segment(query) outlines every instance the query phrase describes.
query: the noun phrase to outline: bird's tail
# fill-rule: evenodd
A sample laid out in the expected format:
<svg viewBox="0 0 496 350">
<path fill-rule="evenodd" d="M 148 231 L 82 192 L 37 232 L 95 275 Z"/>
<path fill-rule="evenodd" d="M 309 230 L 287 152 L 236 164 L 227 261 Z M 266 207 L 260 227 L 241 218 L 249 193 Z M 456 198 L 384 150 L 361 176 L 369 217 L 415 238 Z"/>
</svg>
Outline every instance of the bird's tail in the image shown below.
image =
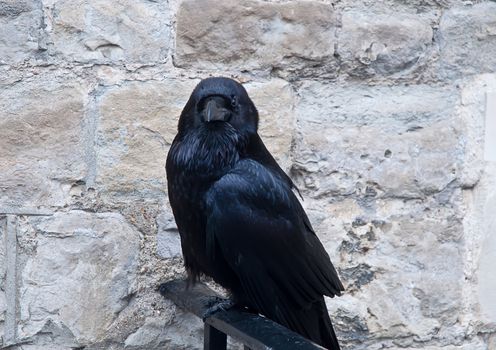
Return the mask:
<svg viewBox="0 0 496 350">
<path fill-rule="evenodd" d="M 315 311 L 319 313 L 319 330 L 321 341 L 317 342 L 328 349 L 335 350 L 340 350 L 340 347 L 332 324 L 325 303 L 323 299 L 322 301 L 314 304 Z"/>
<path fill-rule="evenodd" d="M 294 308 L 291 317 L 287 318 L 286 326 L 296 332 L 297 332 L 316 343 L 330 350 L 341 350 L 325 304 L 323 296 L 322 299 L 313 303 L 309 309 L 294 312 Z"/>
</svg>

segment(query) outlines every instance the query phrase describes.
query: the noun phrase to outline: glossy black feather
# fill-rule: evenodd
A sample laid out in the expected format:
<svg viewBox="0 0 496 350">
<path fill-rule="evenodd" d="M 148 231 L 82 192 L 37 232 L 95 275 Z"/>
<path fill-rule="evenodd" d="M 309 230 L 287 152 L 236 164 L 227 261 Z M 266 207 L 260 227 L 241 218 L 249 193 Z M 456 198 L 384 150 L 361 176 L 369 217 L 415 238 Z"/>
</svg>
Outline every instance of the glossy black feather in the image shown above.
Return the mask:
<svg viewBox="0 0 496 350">
<path fill-rule="evenodd" d="M 178 132 L 167 158 L 167 173 L 169 198 L 180 234 L 185 265 L 193 281 L 201 274 L 206 274 L 231 291 L 236 301 L 331 349 L 340 349 L 322 296 L 338 296 L 343 288 L 329 257 L 313 230 L 306 214 L 292 190 L 295 186 L 267 150 L 257 133 L 258 115 L 255 107 L 242 86 L 232 80 L 223 78 L 210 78 L 201 82 L 194 91 L 180 117 Z M 202 108 L 213 95 L 216 101 L 231 101 L 230 114 L 225 121 L 206 122 L 202 116 Z"/>
</svg>

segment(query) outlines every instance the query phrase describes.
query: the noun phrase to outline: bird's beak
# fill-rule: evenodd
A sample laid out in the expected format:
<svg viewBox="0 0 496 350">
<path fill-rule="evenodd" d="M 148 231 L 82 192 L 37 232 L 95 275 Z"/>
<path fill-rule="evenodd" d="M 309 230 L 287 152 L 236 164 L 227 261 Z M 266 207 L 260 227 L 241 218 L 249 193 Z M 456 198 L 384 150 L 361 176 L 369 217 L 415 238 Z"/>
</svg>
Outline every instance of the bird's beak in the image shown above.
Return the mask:
<svg viewBox="0 0 496 350">
<path fill-rule="evenodd" d="M 226 116 L 228 115 L 228 111 L 224 108 L 219 106 L 215 100 L 209 100 L 206 105 L 204 111 L 204 117 L 206 122 L 217 121 L 225 121 Z"/>
</svg>

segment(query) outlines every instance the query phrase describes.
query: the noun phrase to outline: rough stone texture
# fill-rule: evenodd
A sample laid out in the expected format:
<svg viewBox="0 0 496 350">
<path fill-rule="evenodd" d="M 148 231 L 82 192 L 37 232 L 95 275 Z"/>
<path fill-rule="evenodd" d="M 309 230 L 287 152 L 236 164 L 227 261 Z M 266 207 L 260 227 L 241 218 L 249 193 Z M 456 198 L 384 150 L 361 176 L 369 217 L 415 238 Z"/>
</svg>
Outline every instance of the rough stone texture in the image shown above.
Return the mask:
<svg viewBox="0 0 496 350">
<path fill-rule="evenodd" d="M 3 28 L 0 32 L 0 64 L 13 64 L 21 62 L 39 54 L 38 50 L 42 49 L 39 44 L 42 21 L 42 12 L 37 2 L 24 0 L 2 0 L 0 3 L 0 28 Z"/>
<path fill-rule="evenodd" d="M 269 82 L 253 82 L 246 84 L 246 88 L 257 108 L 260 117 L 259 126 L 259 132 L 268 149 L 279 163 L 285 170 L 289 170 L 291 161 L 289 153 L 294 136 L 296 123 L 296 117 L 294 111 L 294 95 L 290 85 L 285 81 L 278 79 L 274 79 Z"/>
<path fill-rule="evenodd" d="M 136 277 L 140 240 L 139 236 L 135 229 L 127 223 L 120 214 L 108 213 L 90 213 L 79 211 L 70 211 L 45 218 L 25 220 L 18 236 L 21 252 L 19 260 L 23 262 L 19 289 L 20 301 L 19 338 L 39 338 L 38 343 L 51 333 L 53 338 L 64 338 L 67 346 L 84 345 L 102 338 L 117 316 L 129 303 L 135 292 L 134 281 Z M 103 284 L 110 287 L 102 290 Z"/>
<path fill-rule="evenodd" d="M 492 214 L 496 209 L 496 195 L 494 190 L 495 186 L 494 180 L 496 173 L 495 165 L 490 166 L 485 169 L 485 179 L 481 184 L 480 191 L 476 195 L 476 203 L 482 203 L 482 210 L 478 214 L 483 231 L 485 234 L 482 241 L 482 246 L 481 257 L 479 263 L 478 279 L 479 283 L 478 288 L 478 293 L 481 306 L 481 312 L 484 318 L 496 324 L 496 303 L 494 303 L 494 290 L 496 290 L 496 278 L 492 270 L 496 263 L 496 259 L 494 253 L 496 250 L 496 236 L 490 234 L 496 231 L 496 219 Z"/>
<path fill-rule="evenodd" d="M 182 2 L 178 12 L 177 40 L 175 62 L 182 67 L 199 67 L 205 69 L 215 69 L 222 67 L 244 70 L 279 70 L 300 71 L 322 66 L 333 67 L 336 19 L 330 5 L 313 1 L 301 2 L 292 2 L 277 4 L 258 1 L 222 2 L 211 0 L 189 0 Z"/>
<path fill-rule="evenodd" d="M 155 287 L 165 280 L 184 277 L 179 235 L 168 203 L 164 162 L 176 130 L 177 119 L 194 86 L 203 78 L 213 75 L 230 76 L 243 83 L 260 112 L 260 136 L 301 190 L 308 216 L 337 268 L 347 290 L 344 296 L 327 301 L 343 350 L 416 349 L 439 350 L 496 350 L 496 304 L 494 296 L 495 164 L 484 159 L 486 98 L 488 92 L 496 93 L 495 1 L 435 0 L 248 1 L 226 2 L 191 0 L 127 1 L 0 0 L 0 326 L 1 346 L 11 345 L 14 350 L 68 349 L 107 350 L 201 349 L 203 333 L 201 320 L 184 313 L 158 294 Z M 5 214 L 17 223 L 5 239 Z M 240 349 L 240 344 L 230 343 L 230 349 Z"/>
<path fill-rule="evenodd" d="M 3 336 L 4 332 L 4 328 L 6 307 L 7 302 L 5 292 L 5 283 L 7 266 L 6 263 L 6 244 L 5 246 L 6 234 L 5 230 L 6 228 L 6 221 L 4 217 L 0 217 L 0 331 Z"/>
<path fill-rule="evenodd" d="M 66 0 L 58 0 L 54 1 L 44 1 L 44 7 L 47 20 L 47 32 L 50 39 L 49 46 L 51 54 L 62 54 L 66 59 L 81 62 L 94 61 L 101 62 L 118 61 L 130 63 L 138 62 L 143 63 L 162 62 L 166 59 L 169 47 L 170 25 L 171 25 L 167 2 L 162 0 L 156 1 L 121 1 L 117 2 L 106 0 L 91 1 L 83 0 L 72 1 Z"/>
<path fill-rule="evenodd" d="M 339 36 L 337 52 L 343 62 L 343 68 L 350 70 L 350 74 L 358 76 L 379 74 L 386 75 L 413 70 L 425 60 L 432 42 L 433 31 L 428 21 L 416 16 L 399 14 L 395 16 L 364 13 L 357 11 L 349 11 L 342 14 L 342 25 Z"/>
<path fill-rule="evenodd" d="M 325 85 L 318 83 L 308 83 L 299 92 L 301 100 L 297 108 L 299 126 L 303 131 L 296 146 L 294 172 L 304 174 L 304 187 L 312 190 L 312 196 L 320 197 L 326 195 L 343 196 L 359 191 L 374 197 L 422 198 L 427 194 L 440 191 L 450 184 L 456 177 L 461 151 L 459 147 L 459 131 L 454 123 L 454 90 L 440 87 L 415 86 L 409 87 L 379 87 Z"/>
<path fill-rule="evenodd" d="M 441 59 L 440 61 L 442 73 L 448 76 L 467 74 L 493 72 L 496 70 L 496 56 L 492 53 L 496 51 L 496 3 L 492 2 L 485 2 L 472 7 L 470 6 L 459 8 L 454 8 L 446 12 L 441 19 L 439 29 L 440 55 Z"/>
<path fill-rule="evenodd" d="M 68 194 L 72 186 L 85 179 L 87 167 L 81 134 L 84 134 L 85 122 L 84 107 L 88 91 L 86 87 L 75 79 L 65 79 L 48 74 L 25 79 L 26 80 L 0 89 L 0 148 L 2 152 L 0 156 L 0 204 L 12 206 L 42 206 L 63 205 L 67 203 Z"/>
<path fill-rule="evenodd" d="M 159 257 L 165 259 L 176 258 L 181 256 L 181 245 L 179 233 L 172 214 L 169 210 L 166 212 L 162 212 L 157 218 L 158 231 L 157 234 L 157 253 Z"/>
<path fill-rule="evenodd" d="M 485 140 L 484 135 L 484 122 L 485 118 L 487 93 L 496 91 L 496 74 L 488 74 L 475 77 L 464 84 L 462 91 L 462 104 L 460 108 L 460 116 L 465 121 L 470 138 L 466 145 L 467 165 L 467 178 L 471 181 L 474 177 L 478 181 L 472 190 L 466 190 L 464 194 L 467 210 L 463 222 L 466 235 L 466 255 L 465 268 L 467 279 L 472 282 L 465 290 L 465 297 L 468 311 L 474 314 L 474 328 L 482 334 L 493 333 L 496 328 L 496 304 L 493 298 L 495 285 L 494 273 L 492 273 L 495 261 L 494 256 L 495 242 L 495 222 L 493 213 L 496 209 L 494 180 L 496 176 L 495 162 L 484 162 L 482 157 Z M 494 335 L 489 337 L 489 349 L 493 349 L 495 345 Z M 472 157 L 475 153 L 479 157 Z M 495 118 L 494 114 L 490 118 Z"/>
</svg>

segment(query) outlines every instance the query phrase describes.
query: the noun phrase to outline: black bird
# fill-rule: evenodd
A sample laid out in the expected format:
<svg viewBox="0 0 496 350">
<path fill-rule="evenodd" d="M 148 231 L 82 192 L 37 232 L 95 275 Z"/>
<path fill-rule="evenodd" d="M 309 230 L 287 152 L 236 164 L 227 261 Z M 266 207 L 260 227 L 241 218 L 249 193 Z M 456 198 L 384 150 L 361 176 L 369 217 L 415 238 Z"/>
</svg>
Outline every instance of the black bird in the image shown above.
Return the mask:
<svg viewBox="0 0 496 350">
<path fill-rule="evenodd" d="M 185 265 L 191 280 L 196 281 L 202 273 L 209 276 L 232 293 L 234 302 L 255 311 L 332 350 L 340 348 L 329 317 L 323 295 L 334 297 L 344 290 L 329 257 L 315 233 L 304 210 L 292 190 L 296 187 L 266 148 L 258 134 L 258 112 L 242 85 L 228 78 L 209 78 L 201 81 L 193 92 L 180 116 L 177 133 L 167 157 L 166 165 L 169 199 L 180 235 Z"/>
</svg>

